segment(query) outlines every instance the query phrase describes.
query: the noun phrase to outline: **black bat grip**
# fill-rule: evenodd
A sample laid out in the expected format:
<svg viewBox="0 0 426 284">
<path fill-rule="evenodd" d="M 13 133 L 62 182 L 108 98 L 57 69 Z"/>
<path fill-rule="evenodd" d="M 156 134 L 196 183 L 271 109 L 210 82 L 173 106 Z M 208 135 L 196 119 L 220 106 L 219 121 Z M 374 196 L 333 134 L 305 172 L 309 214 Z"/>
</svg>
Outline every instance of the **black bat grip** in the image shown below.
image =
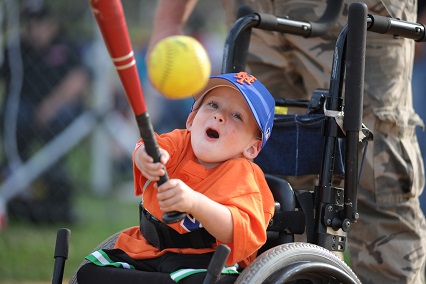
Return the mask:
<svg viewBox="0 0 426 284">
<path fill-rule="evenodd" d="M 203 284 L 210 284 L 215 283 L 215 282 L 220 275 L 226 261 L 230 253 L 230 249 L 227 245 L 221 244 L 216 249 L 207 269 L 207 274 L 203 282 Z"/>
<path fill-rule="evenodd" d="M 136 119 L 140 134 L 140 135 L 144 142 L 144 146 L 147 154 L 153 158 L 154 162 L 159 162 L 161 154 L 160 155 L 159 147 L 155 138 L 153 127 L 149 116 L 148 111 L 140 115 L 136 115 Z M 177 222 L 185 218 L 186 214 L 187 213 L 175 211 L 171 211 L 163 214 L 162 218 L 163 222 L 169 224 Z M 169 180 L 169 178 L 166 170 L 164 167 L 165 175 L 160 177 L 159 181 L 157 182 L 159 186 L 163 184 Z"/>
<path fill-rule="evenodd" d="M 140 136 L 143 140 L 145 149 L 148 155 L 152 157 L 155 163 L 160 162 L 160 158 L 161 156 L 160 152 L 159 147 L 156 140 L 153 128 L 148 112 L 138 115 L 136 115 L 136 119 L 138 127 L 140 132 Z M 160 180 L 158 181 L 158 185 L 161 185 L 169 180 L 168 175 L 165 168 L 165 175 L 160 177 Z"/>
<path fill-rule="evenodd" d="M 55 259 L 53 275 L 52 280 L 52 284 L 58 284 L 62 283 L 65 264 L 65 260 L 68 258 L 69 242 L 71 233 L 69 229 L 65 228 L 58 229 L 57 235 L 54 254 L 54 259 Z"/>
</svg>

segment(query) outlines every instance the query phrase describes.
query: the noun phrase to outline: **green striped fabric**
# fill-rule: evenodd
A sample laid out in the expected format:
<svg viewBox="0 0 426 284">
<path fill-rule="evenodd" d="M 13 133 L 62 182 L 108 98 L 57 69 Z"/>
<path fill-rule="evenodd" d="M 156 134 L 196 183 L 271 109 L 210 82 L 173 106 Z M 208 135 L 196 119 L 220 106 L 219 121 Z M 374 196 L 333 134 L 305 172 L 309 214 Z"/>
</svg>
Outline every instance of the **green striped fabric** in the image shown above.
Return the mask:
<svg viewBox="0 0 426 284">
<path fill-rule="evenodd" d="M 178 282 L 184 278 L 197 273 L 207 272 L 207 269 L 180 269 L 170 274 L 172 279 L 176 282 Z M 222 269 L 221 274 L 233 275 L 231 274 L 240 274 L 237 270 L 237 266 L 226 266 Z"/>
<path fill-rule="evenodd" d="M 116 262 L 112 261 L 106 253 L 102 250 L 99 250 L 92 253 L 86 257 L 87 260 L 99 266 L 111 266 L 119 268 L 130 269 L 135 269 L 135 267 L 125 262 Z M 199 273 L 207 272 L 207 269 L 192 269 L 186 268 L 188 269 L 181 269 L 174 272 L 169 275 L 175 282 L 178 282 L 184 278 L 194 274 Z M 220 273 L 229 275 L 236 274 L 240 274 L 237 270 L 237 265 L 232 266 L 225 266 Z"/>
<path fill-rule="evenodd" d="M 115 262 L 110 259 L 106 253 L 102 250 L 99 250 L 92 253 L 86 257 L 87 260 L 99 266 L 113 266 L 119 268 L 131 269 L 135 269 L 135 267 L 125 262 Z"/>
</svg>

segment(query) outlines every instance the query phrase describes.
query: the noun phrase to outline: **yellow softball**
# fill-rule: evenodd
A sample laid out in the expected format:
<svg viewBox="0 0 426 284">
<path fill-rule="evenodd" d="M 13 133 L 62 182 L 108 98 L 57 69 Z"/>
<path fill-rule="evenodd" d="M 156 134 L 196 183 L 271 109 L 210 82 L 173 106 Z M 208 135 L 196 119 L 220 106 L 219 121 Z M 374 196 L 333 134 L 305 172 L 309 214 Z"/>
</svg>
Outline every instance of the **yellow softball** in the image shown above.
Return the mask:
<svg viewBox="0 0 426 284">
<path fill-rule="evenodd" d="M 203 46 L 193 37 L 180 35 L 168 37 L 160 41 L 155 45 L 148 58 L 147 66 L 148 76 L 152 85 L 161 93 L 168 98 L 175 99 L 185 98 L 193 95 L 201 91 L 206 85 L 210 76 L 211 70 L 211 64 L 207 53 Z"/>
</svg>

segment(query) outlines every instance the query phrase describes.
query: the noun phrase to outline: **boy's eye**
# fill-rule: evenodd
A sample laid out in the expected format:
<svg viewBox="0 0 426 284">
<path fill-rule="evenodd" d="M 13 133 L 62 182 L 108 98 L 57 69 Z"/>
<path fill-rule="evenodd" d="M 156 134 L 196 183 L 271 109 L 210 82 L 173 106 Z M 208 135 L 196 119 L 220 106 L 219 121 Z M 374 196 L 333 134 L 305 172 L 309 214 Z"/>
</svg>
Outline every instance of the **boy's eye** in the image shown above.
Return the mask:
<svg viewBox="0 0 426 284">
<path fill-rule="evenodd" d="M 240 114 L 236 113 L 232 115 L 234 116 L 233 117 L 242 121 L 242 116 Z"/>
<path fill-rule="evenodd" d="M 207 104 L 207 105 L 211 107 L 216 109 L 217 107 L 218 109 L 218 104 L 216 102 L 212 101 Z"/>
</svg>

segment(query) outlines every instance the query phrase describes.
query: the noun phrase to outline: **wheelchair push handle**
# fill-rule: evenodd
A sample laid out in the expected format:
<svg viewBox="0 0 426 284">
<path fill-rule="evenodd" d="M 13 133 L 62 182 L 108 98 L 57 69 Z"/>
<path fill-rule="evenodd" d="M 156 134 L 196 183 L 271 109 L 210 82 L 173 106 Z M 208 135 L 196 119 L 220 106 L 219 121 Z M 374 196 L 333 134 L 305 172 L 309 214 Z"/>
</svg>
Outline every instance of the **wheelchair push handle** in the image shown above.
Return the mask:
<svg viewBox="0 0 426 284">
<path fill-rule="evenodd" d="M 299 21 L 291 19 L 287 17 L 281 17 L 269 14 L 259 13 L 255 12 L 248 6 L 241 7 L 238 11 L 238 18 L 244 17 L 254 13 L 257 17 L 253 16 L 248 20 L 255 22 L 254 27 L 265 30 L 269 30 L 299 35 L 306 37 L 315 37 L 323 34 L 328 31 L 331 25 L 333 25 L 342 12 L 343 6 L 343 0 L 334 1 L 336 0 L 329 0 L 326 8 L 322 16 L 316 21 L 311 22 L 309 21 Z"/>
<path fill-rule="evenodd" d="M 65 263 L 68 257 L 69 245 L 71 231 L 66 228 L 62 228 L 58 230 L 57 235 L 54 254 L 54 259 L 55 259 L 53 275 L 52 280 L 52 284 L 58 284 L 62 283 L 64 271 Z"/>
<path fill-rule="evenodd" d="M 261 13 L 257 13 L 248 6 L 242 6 L 238 12 L 238 18 L 229 31 L 225 43 L 221 73 L 237 72 L 245 70 L 245 62 L 252 28 L 274 31 L 285 33 L 298 35 L 306 37 L 314 37 L 319 36 L 326 32 L 335 22 L 340 15 L 343 9 L 343 0 L 328 0 L 327 7 L 322 15 L 318 20 L 313 22 L 293 20 L 293 19 L 278 17 L 274 15 Z"/>
<path fill-rule="evenodd" d="M 346 132 L 346 143 L 345 188 L 344 214 L 345 218 L 342 225 L 345 231 L 350 225 L 350 223 L 358 219 L 357 206 L 357 194 L 358 160 L 355 156 L 358 152 L 359 137 L 358 134 L 362 127 L 362 115 L 365 63 L 366 41 L 366 31 L 371 32 L 390 35 L 411 39 L 417 41 L 426 41 L 425 34 L 425 28 L 422 24 L 404 21 L 398 19 L 367 14 L 367 6 L 363 3 L 353 3 L 349 6 L 346 59 L 347 70 L 345 90 L 345 112 L 344 129 Z"/>
<path fill-rule="evenodd" d="M 357 207 L 358 163 L 359 132 L 362 126 L 363 105 L 364 83 L 367 27 L 367 6 L 363 3 L 352 3 L 349 8 L 346 57 L 346 69 L 345 100 L 345 115 L 343 127 L 346 133 L 346 150 L 345 173 L 344 200 L 344 220 L 341 228 L 345 231 L 350 227 L 351 223 L 358 219 Z"/>
<path fill-rule="evenodd" d="M 211 284 L 216 282 L 220 275 L 227 259 L 230 253 L 230 248 L 226 245 L 222 244 L 217 247 L 209 264 L 207 269 L 207 273 L 205 278 L 203 282 L 203 284 Z"/>
<path fill-rule="evenodd" d="M 365 66 L 366 40 L 366 16 L 367 6 L 362 3 L 354 3 L 349 6 L 346 57 L 346 73 L 347 71 L 345 89 L 345 108 L 344 131 L 357 131 L 361 130 L 362 121 L 363 105 L 364 80 Z"/>
<path fill-rule="evenodd" d="M 313 37 L 322 35 L 323 34 L 330 29 L 330 28 L 336 21 L 339 16 L 340 16 L 343 9 L 343 5 L 344 5 L 343 1 L 340 1 L 328 0 L 327 6 L 325 11 L 323 15 L 316 21 L 311 23 L 312 29 L 311 27 L 311 32 L 308 37 Z"/>
<path fill-rule="evenodd" d="M 418 42 L 426 41 L 425 28 L 423 24 L 409 22 L 393 18 L 383 16 L 373 15 L 369 14 L 367 20 L 367 30 L 373 32 L 383 34 L 387 34 L 395 36 L 395 37 L 400 36 L 405 38 L 412 39 Z"/>
</svg>

